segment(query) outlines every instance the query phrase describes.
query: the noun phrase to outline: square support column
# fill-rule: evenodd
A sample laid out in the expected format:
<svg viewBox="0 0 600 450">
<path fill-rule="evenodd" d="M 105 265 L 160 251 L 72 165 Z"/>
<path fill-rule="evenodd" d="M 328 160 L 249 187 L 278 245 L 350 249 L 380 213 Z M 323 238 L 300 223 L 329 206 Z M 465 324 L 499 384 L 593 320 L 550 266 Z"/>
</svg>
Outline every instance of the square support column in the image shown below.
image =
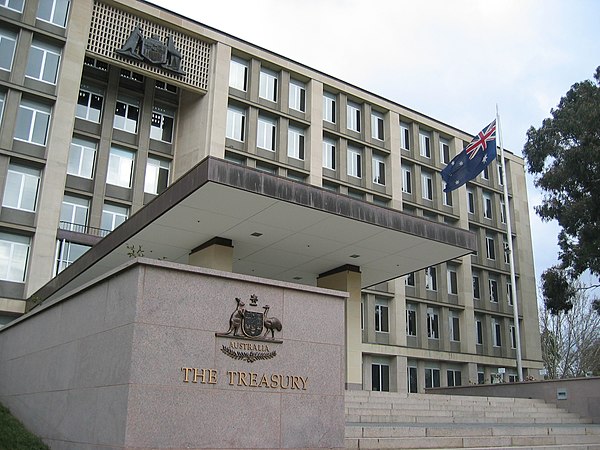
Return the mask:
<svg viewBox="0 0 600 450">
<path fill-rule="evenodd" d="M 215 237 L 192 250 L 189 255 L 188 264 L 199 267 L 203 267 L 222 271 L 233 272 L 233 245 L 230 239 Z"/>
</svg>

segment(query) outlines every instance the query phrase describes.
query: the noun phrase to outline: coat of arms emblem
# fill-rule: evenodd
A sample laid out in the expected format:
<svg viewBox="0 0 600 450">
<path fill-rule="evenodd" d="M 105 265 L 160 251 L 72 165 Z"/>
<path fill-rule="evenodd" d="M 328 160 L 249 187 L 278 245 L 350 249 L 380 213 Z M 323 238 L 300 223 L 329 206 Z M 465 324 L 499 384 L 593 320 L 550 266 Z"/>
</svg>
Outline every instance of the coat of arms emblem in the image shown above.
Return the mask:
<svg viewBox="0 0 600 450">
<path fill-rule="evenodd" d="M 281 332 L 282 328 L 282 322 L 277 318 L 268 316 L 270 305 L 262 306 L 263 312 L 258 309 L 258 297 L 255 295 L 251 295 L 248 307 L 240 298 L 235 298 L 237 305 L 230 317 L 228 331 L 224 333 L 217 333 L 217 336 L 230 336 L 241 337 L 249 339 L 268 339 L 269 332 L 271 341 L 275 339 L 275 331 Z"/>
</svg>

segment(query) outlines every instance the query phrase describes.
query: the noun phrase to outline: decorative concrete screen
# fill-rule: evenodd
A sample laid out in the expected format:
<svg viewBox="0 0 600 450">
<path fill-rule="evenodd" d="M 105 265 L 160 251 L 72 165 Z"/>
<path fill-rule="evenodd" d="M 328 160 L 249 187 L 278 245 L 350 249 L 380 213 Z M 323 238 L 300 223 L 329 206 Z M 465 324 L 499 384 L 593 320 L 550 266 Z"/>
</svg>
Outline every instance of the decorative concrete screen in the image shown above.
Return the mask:
<svg viewBox="0 0 600 450">
<path fill-rule="evenodd" d="M 74 293 L 34 311 L 0 331 L 0 401 L 53 448 L 67 449 L 212 448 L 344 448 L 344 293 L 141 258 L 131 262 Z"/>
</svg>

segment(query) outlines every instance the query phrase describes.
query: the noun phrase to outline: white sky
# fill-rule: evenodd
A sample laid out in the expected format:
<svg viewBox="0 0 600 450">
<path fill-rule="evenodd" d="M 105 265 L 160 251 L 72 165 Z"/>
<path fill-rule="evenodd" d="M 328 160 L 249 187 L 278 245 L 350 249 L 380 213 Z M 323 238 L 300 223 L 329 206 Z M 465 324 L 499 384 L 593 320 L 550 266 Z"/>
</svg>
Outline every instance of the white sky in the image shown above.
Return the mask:
<svg viewBox="0 0 600 450">
<path fill-rule="evenodd" d="M 594 0 L 223 0 L 216 1 L 150 0 L 155 4 L 331 75 L 470 133 L 475 134 L 495 117 L 496 103 L 499 108 L 505 148 L 521 156 L 529 126 L 539 127 L 573 83 L 591 78 L 600 62 L 600 1 Z M 529 198 L 537 280 L 544 269 L 556 263 L 558 225 L 544 224 L 533 211 L 533 206 L 540 203 L 542 197 L 530 181 Z"/>
</svg>

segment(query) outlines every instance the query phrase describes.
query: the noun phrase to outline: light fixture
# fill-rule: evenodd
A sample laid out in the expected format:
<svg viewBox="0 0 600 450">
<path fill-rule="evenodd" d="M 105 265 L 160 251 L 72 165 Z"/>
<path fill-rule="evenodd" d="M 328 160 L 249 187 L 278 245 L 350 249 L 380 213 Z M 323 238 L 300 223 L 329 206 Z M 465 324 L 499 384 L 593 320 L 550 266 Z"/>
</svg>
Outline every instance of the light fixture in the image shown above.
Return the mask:
<svg viewBox="0 0 600 450">
<path fill-rule="evenodd" d="M 259 237 L 263 235 L 263 233 L 258 232 L 255 232 L 251 233 L 251 236 L 255 237 Z"/>
</svg>

